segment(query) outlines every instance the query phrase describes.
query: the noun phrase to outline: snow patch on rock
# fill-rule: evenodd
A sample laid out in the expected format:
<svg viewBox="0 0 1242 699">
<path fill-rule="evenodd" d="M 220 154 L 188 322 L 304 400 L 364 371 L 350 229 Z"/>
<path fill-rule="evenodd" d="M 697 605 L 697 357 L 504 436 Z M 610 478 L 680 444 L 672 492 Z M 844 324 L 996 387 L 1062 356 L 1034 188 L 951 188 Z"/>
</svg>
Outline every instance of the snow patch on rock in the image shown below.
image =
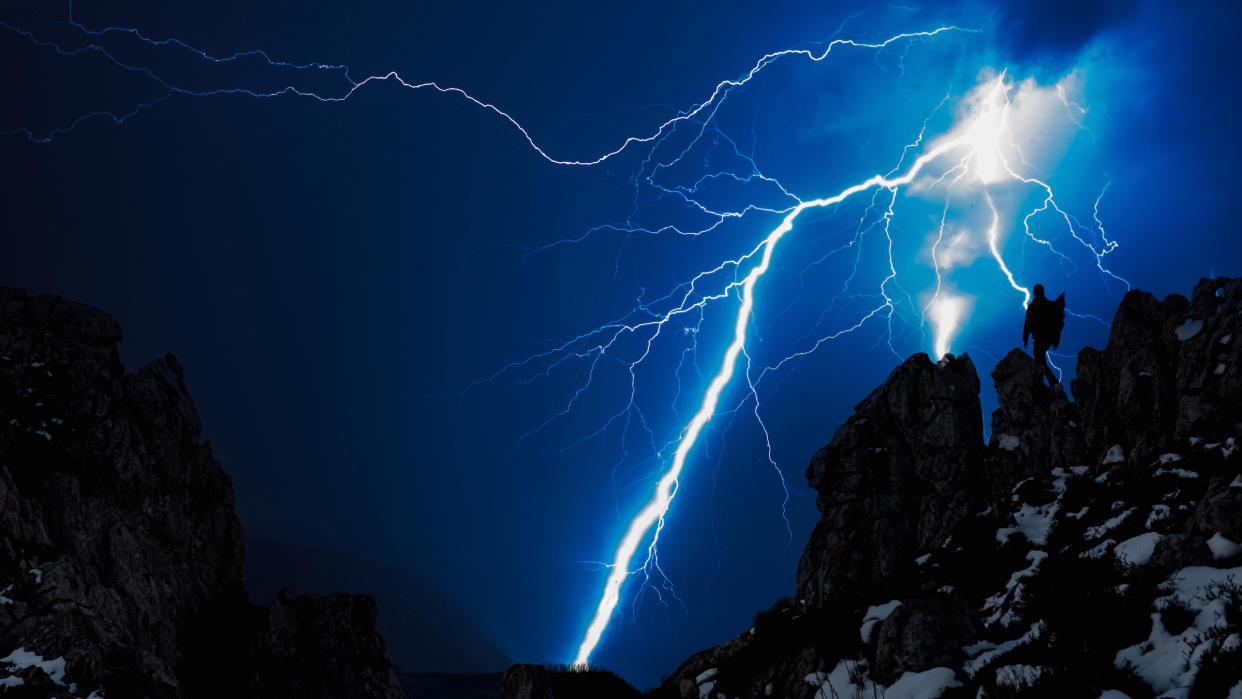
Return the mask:
<svg viewBox="0 0 1242 699">
<path fill-rule="evenodd" d="M 1190 320 L 1188 319 L 1180 326 L 1175 331 L 1176 336 L 1179 341 L 1185 341 L 1194 337 L 1200 332 L 1203 326 L 1203 321 L 1198 319 Z"/>
<path fill-rule="evenodd" d="M 1013 624 L 1018 618 L 1013 609 L 1021 601 L 1023 589 L 1022 580 L 1035 574 L 1041 562 L 1048 557 L 1048 553 L 1038 550 L 1033 550 L 1027 553 L 1027 559 L 1031 562 L 1029 566 L 1013 573 L 1006 585 L 1005 590 L 989 597 L 985 602 L 981 611 L 985 613 L 991 610 L 992 614 L 983 622 L 989 626 L 999 622 L 1003 626 L 1007 627 Z"/>
<path fill-rule="evenodd" d="M 1145 528 L 1150 529 L 1155 522 L 1169 518 L 1171 514 L 1171 510 L 1168 505 L 1162 504 L 1155 504 L 1145 523 Z"/>
<path fill-rule="evenodd" d="M 1132 507 L 1113 517 L 1099 525 L 1093 526 L 1088 528 L 1084 535 L 1085 540 L 1089 541 L 1101 538 L 1105 534 L 1118 526 L 1130 515 L 1137 510 Z"/>
<path fill-rule="evenodd" d="M 695 685 L 701 685 L 705 682 L 714 678 L 718 675 L 718 669 L 714 667 L 708 669 L 696 676 L 695 681 Z"/>
<path fill-rule="evenodd" d="M 1034 686 L 1045 673 L 1051 674 L 1051 669 L 1044 666 L 1036 666 L 1025 664 L 1016 664 L 999 667 L 996 671 L 996 686 L 1021 690 L 1028 689 Z"/>
<path fill-rule="evenodd" d="M 1224 569 L 1197 566 L 1182 569 L 1160 585 L 1160 589 L 1172 591 L 1169 595 L 1156 600 L 1155 606 L 1158 611 L 1176 602 L 1196 614 L 1193 623 L 1179 634 L 1172 634 L 1164 627 L 1160 611 L 1152 612 L 1152 628 L 1147 640 L 1117 652 L 1114 662 L 1115 666 L 1122 669 L 1129 667 L 1160 696 L 1183 698 L 1187 696 L 1197 673 L 1199 660 L 1216 642 L 1208 638 L 1210 630 L 1225 624 L 1225 601 L 1218 597 L 1209 600 L 1209 589 L 1242 578 L 1242 568 Z"/>
<path fill-rule="evenodd" d="M 1153 475 L 1174 475 L 1181 478 L 1188 479 L 1194 479 L 1199 478 L 1199 474 L 1196 472 L 1178 468 L 1171 469 L 1161 468 L 1155 471 Z"/>
<path fill-rule="evenodd" d="M 875 683 L 863 673 L 858 683 L 851 679 L 851 675 L 858 675 L 857 670 L 864 665 L 859 661 L 843 660 L 829 673 L 817 672 L 806 676 L 805 681 L 819 689 L 815 697 L 882 696 L 888 699 L 937 699 L 948 689 L 962 686 L 952 668 L 938 667 L 920 672 L 906 672 L 892 685 L 888 687 Z"/>
<path fill-rule="evenodd" d="M 1018 638 L 1007 641 L 999 645 L 987 641 L 983 641 L 963 647 L 963 650 L 970 659 L 962 667 L 969 677 L 973 678 L 981 670 L 994 660 L 1010 652 L 1037 639 L 1044 633 L 1045 627 L 1044 622 L 1040 621 L 1033 624 L 1027 632 Z"/>
<path fill-rule="evenodd" d="M 1212 553 L 1214 558 L 1218 560 L 1230 558 L 1236 555 L 1242 550 L 1242 546 L 1225 537 L 1218 531 L 1206 542 Z"/>
<path fill-rule="evenodd" d="M 869 643 L 871 638 L 871 634 L 876 624 L 888 618 L 891 614 L 902 603 L 898 600 L 893 600 L 886 603 L 869 607 L 864 616 L 864 620 L 860 628 L 860 634 L 861 640 L 865 643 Z"/>
<path fill-rule="evenodd" d="M 1115 539 L 1110 538 L 1105 540 L 1093 548 L 1078 554 L 1079 558 L 1084 559 L 1098 559 L 1105 555 L 1116 543 Z"/>
<path fill-rule="evenodd" d="M 63 656 L 49 660 L 23 648 L 18 648 L 7 656 L 0 659 L 0 664 L 8 664 L 12 666 L 9 670 L 11 676 L 22 670 L 29 668 L 37 668 L 43 671 L 53 683 L 59 686 L 67 686 L 64 680 L 66 662 Z"/>
<path fill-rule="evenodd" d="M 1114 548 L 1114 553 L 1120 561 L 1133 565 L 1144 565 L 1150 560 L 1156 544 L 1161 539 L 1161 535 L 1153 532 L 1148 532 L 1131 538 L 1118 544 Z"/>
</svg>

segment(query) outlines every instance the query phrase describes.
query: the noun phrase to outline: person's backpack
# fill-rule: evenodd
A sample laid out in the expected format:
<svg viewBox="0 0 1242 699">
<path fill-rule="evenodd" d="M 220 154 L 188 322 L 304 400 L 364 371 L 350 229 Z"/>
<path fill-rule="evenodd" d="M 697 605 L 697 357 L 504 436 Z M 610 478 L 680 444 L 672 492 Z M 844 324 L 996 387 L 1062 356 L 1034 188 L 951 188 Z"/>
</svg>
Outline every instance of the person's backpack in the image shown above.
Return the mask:
<svg viewBox="0 0 1242 699">
<path fill-rule="evenodd" d="M 1057 299 L 1049 304 L 1049 314 L 1050 316 L 1048 324 L 1052 336 L 1051 347 L 1055 349 L 1059 344 L 1065 320 L 1065 295 L 1063 291 Z"/>
</svg>

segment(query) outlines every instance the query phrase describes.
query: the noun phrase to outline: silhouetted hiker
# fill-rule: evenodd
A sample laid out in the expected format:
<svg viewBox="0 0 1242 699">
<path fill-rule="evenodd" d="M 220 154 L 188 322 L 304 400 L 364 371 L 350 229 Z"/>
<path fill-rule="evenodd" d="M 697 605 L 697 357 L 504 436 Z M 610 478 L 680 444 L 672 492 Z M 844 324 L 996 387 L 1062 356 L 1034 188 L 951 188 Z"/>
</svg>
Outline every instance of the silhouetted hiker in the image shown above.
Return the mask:
<svg viewBox="0 0 1242 699">
<path fill-rule="evenodd" d="M 1034 336 L 1034 357 L 1043 369 L 1051 385 L 1060 384 L 1047 362 L 1046 354 L 1050 346 L 1054 349 L 1058 347 L 1064 323 L 1065 298 L 1063 293 L 1054 301 L 1048 300 L 1045 295 L 1044 288 L 1041 284 L 1036 284 L 1033 289 L 1034 296 L 1026 311 L 1023 333 L 1024 348 L 1026 347 L 1030 337 Z"/>
</svg>

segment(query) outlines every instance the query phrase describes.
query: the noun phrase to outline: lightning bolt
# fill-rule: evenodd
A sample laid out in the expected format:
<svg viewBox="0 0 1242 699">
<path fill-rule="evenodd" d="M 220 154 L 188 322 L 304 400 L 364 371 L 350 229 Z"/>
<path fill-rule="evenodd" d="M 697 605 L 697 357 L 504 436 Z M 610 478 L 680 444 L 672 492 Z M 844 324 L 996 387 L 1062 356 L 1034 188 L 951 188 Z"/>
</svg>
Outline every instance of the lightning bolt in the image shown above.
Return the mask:
<svg viewBox="0 0 1242 699">
<path fill-rule="evenodd" d="M 957 172 L 959 181 L 971 172 L 985 185 L 1006 179 L 1040 187 L 1048 194 L 1042 206 L 1025 217 L 1027 235 L 1040 244 L 1051 245 L 1029 234 L 1029 217 L 1050 206 L 1062 216 L 1071 234 L 1091 250 L 1102 273 L 1129 285 L 1103 266 L 1101 258 L 1116 246 L 1108 240 L 1101 224 L 1097 228 L 1106 245 L 1099 251 L 1080 237 L 1074 220 L 1056 204 L 1052 188 L 1040 179 L 1018 174 L 1004 153 L 1001 137 L 1010 135 L 1008 85 L 1002 72 L 991 84 L 984 101 L 984 108 L 960 136 L 946 139 L 916 159 L 904 175 L 896 177 L 878 175 L 851 186 L 830 197 L 801 202 L 792 208 L 756 249 L 738 261 L 738 267 L 757 256 L 759 260 L 741 281 L 741 296 L 732 339 L 719 368 L 705 392 L 699 408 L 684 431 L 667 474 L 659 481 L 653 499 L 636 515 L 621 540 L 593 620 L 576 654 L 575 664 L 586 664 L 611 620 L 635 552 L 653 526 L 660 527 L 675 495 L 677 484 L 687 458 L 707 423 L 716 412 L 721 394 L 732 379 L 739 354 L 745 353 L 748 319 L 753 310 L 755 286 L 769 268 L 776 245 L 790 232 L 799 216 L 808 209 L 831 207 L 867 190 L 888 190 L 893 195 L 884 216 L 886 237 L 892 243 L 887 226 L 898 189 L 913 183 L 925 167 L 948 153 L 965 150 L 959 164 L 945 173 Z M 1012 289 L 1021 294 L 1024 309 L 1030 302 L 1031 290 L 1019 284 L 1000 252 L 1000 214 L 989 189 L 983 194 L 992 218 L 986 232 L 988 250 Z M 961 317 L 960 299 L 936 304 L 936 325 L 947 330 L 940 333 L 935 344 L 938 357 L 948 351 L 948 336 Z M 896 275 L 890 250 L 890 274 L 880 286 L 884 302 L 847 331 L 855 329 L 876 314 L 892 308 L 893 300 L 882 290 Z M 814 351 L 822 342 L 840 336 L 838 332 L 819 341 L 808 351 L 789 356 L 770 369 L 775 369 L 790 359 Z M 1008 144 L 1025 163 L 1025 158 L 1010 138 Z M 1094 216 L 1099 225 L 1097 197 Z M 753 394 L 757 389 L 753 381 L 748 385 Z"/>
<path fill-rule="evenodd" d="M 593 430 L 560 448 L 564 452 L 621 424 L 622 455 L 612 466 L 614 498 L 619 470 L 631 455 L 625 444 L 636 423 L 647 437 L 656 462 L 663 463 L 665 448 L 674 449 L 648 500 L 629 521 L 617 545 L 595 612 L 575 655 L 574 664 L 586 665 L 608 627 L 630 576 L 643 571 L 645 586 L 654 572 L 677 598 L 659 563 L 657 544 L 688 459 L 713 417 L 725 412 L 736 414 L 748 400 L 766 443 L 766 456 L 785 490 L 782 513 L 791 493 L 774 456 L 771 436 L 761 415 L 760 390 L 766 380 L 816 352 L 822 346 L 882 319 L 889 351 L 902 358 L 893 341 L 902 309 L 909 307 L 920 329 L 932 325 L 935 356 L 947 353 L 968 312 L 969 300 L 949 289 L 947 255 L 955 245 L 945 235 L 952 203 L 977 191 L 991 217 L 981 233 L 987 253 L 1025 308 L 1031 296 L 1003 255 L 1003 217 L 992 190 L 1002 184 L 1025 186 L 1043 194 L 1040 203 L 1021 218 L 1024 236 L 1076 269 L 1070 257 L 1031 231 L 1036 216 L 1055 214 L 1073 239 L 1088 252 L 1105 284 L 1130 285 L 1105 266 L 1105 257 L 1118 246 L 1105 231 L 1099 212 L 1107 183 L 1094 202 L 1091 227 L 1082 223 L 1057 202 L 1052 186 L 1035 175 L 1015 139 L 1010 121 L 1012 83 L 1003 71 L 981 86 L 973 113 L 945 135 L 926 141 L 929 120 L 949 102 L 948 94 L 928 115 L 916 137 L 903 147 L 895 166 L 822 198 L 804 199 L 761 170 L 754 156 L 719 126 L 718 117 L 732 93 L 756 80 L 767 67 L 787 58 L 820 63 L 842 48 L 874 51 L 898 48 L 897 69 L 901 75 L 912 44 L 954 33 L 969 34 L 978 30 L 950 26 L 897 34 L 876 43 L 836 38 L 857 14 L 846 19 L 821 49 L 789 49 L 765 54 L 740 76 L 718 82 L 703 101 L 591 158 L 554 157 L 508 112 L 457 87 L 406 79 L 393 70 L 356 79 L 346 64 L 287 62 L 256 49 L 216 57 L 176 38 L 154 39 L 130 27 L 90 28 L 74 19 L 71 5 L 66 25 L 76 33 L 77 42 L 44 38 L 31 29 L 0 21 L 0 28 L 64 56 L 98 55 L 125 72 L 146 76 L 160 93 L 123 111 L 88 111 L 55 128 L 18 127 L 0 133 L 44 144 L 68 135 L 87 122 L 107 119 L 119 125 L 171 99 L 239 95 L 257 98 L 297 97 L 327 103 L 343 102 L 372 83 L 392 82 L 405 89 L 451 95 L 506 122 L 535 154 L 554 166 L 595 167 L 638 149 L 643 156 L 629 180 L 635 185 L 632 209 L 624 221 L 594 226 L 581 233 L 523 249 L 523 259 L 610 232 L 621 234 L 612 281 L 617 281 L 626 244 L 635 235 L 704 236 L 732 222 L 759 215 L 779 217 L 779 223 L 740 257 L 724 260 L 661 294 L 641 290 L 631 309 L 594 328 L 499 369 L 464 388 L 463 392 L 521 371 L 532 371 L 513 385 L 530 384 L 576 363 L 585 366 L 586 377 L 562 408 L 519 437 L 514 448 L 580 407 L 599 371 L 615 363 L 629 375 L 623 405 Z M 772 267 L 773 254 L 805 211 L 835 208 L 868 192 L 872 193 L 850 240 L 804 266 L 801 277 L 832 257 L 854 253 L 853 269 L 796 349 L 759 370 L 747 345 L 755 312 L 756 287 Z M 706 307 L 737 299 L 728 344 L 689 421 L 662 449 L 637 399 L 639 369 L 653 353 L 655 344 L 677 321 L 689 320 L 682 333 L 690 343 L 680 351 L 672 407 L 681 402 L 681 375 L 689 357 L 699 372 L 698 341 Z M 297 77 L 326 75 L 340 81 L 334 91 L 292 83 L 272 87 L 236 86 L 200 89 L 179 85 L 159 70 L 122 59 L 107 43 L 114 39 L 130 39 L 156 48 L 186 52 L 209 65 L 232 65 L 254 60 Z M 928 301 L 920 306 L 901 285 L 894 257 L 893 225 L 900 191 L 931 191 L 944 187 L 944 206 L 929 257 L 937 281 Z M 643 188 L 683 205 L 703 220 L 693 225 L 666 224 L 653 227 L 639 222 Z M 888 261 L 875 294 L 848 294 L 860 264 L 863 241 L 880 235 Z M 770 189 L 772 199 L 725 207 L 708 203 L 703 191 L 720 182 Z M 705 173 L 688 183 L 676 181 L 678 167 L 709 142 L 701 158 Z M 723 412 L 719 403 L 739 372 L 738 363 L 744 364 L 745 397 Z M 1088 112 L 1055 86 L 1067 118 L 1080 129 Z M 859 307 L 856 318 L 828 331 L 819 330 L 831 313 Z M 635 558 L 646 541 L 646 560 L 635 568 Z M 1088 313 L 1071 316 L 1105 323 Z M 716 156 L 727 161 L 725 167 L 712 165 Z M 923 151 L 907 166 L 908 156 Z M 638 348 L 627 356 L 633 339 Z"/>
<path fill-rule="evenodd" d="M 905 176 L 894 179 L 876 176 L 850 187 L 831 197 L 800 203 L 787 214 L 780 225 L 769 233 L 757 248 L 740 261 L 757 256 L 760 260 L 741 281 L 742 302 L 739 307 L 732 340 L 726 351 L 719 370 L 707 387 L 699 408 L 685 429 L 668 471 L 657 484 L 655 496 L 633 519 L 618 548 L 595 616 L 575 657 L 575 664 L 586 664 L 610 620 L 617 603 L 633 557 L 639 545 L 653 526 L 662 521 L 673 500 L 679 478 L 689 454 L 703 429 L 716 411 L 721 393 L 732 379 L 739 354 L 743 351 L 746 342 L 748 319 L 753 308 L 755 285 L 768 270 L 775 247 L 784 236 L 791 231 L 798 216 L 807 209 L 827 207 L 841 202 L 857 193 L 877 187 L 895 189 L 911 182 L 928 162 L 960 144 L 949 142 L 918 159 Z"/>
<path fill-rule="evenodd" d="M 1021 177 L 1014 172 L 1001 152 L 999 138 L 1005 131 L 1009 105 L 1003 73 L 994 82 L 988 97 L 988 106 L 962 135 L 944 140 L 917 158 L 904 174 L 896 177 L 877 175 L 846 188 L 833 196 L 797 203 L 755 249 L 737 261 L 738 268 L 757 257 L 757 261 L 740 283 L 741 302 L 737 310 L 733 336 L 718 370 L 706 390 L 698 409 L 684 431 L 668 470 L 658 483 L 654 497 L 632 520 L 618 547 L 595 615 L 576 654 L 575 664 L 586 665 L 611 619 L 636 551 L 651 529 L 662 522 L 674 498 L 679 478 L 688 456 L 706 425 L 716 412 L 721 394 L 733 378 L 738 358 L 746 346 L 748 320 L 753 309 L 755 286 L 768 270 L 777 245 L 792 230 L 798 217 L 809 209 L 834 206 L 862 192 L 875 189 L 889 190 L 893 196 L 886 211 L 885 221 L 892 215 L 892 204 L 899 189 L 912 183 L 929 164 L 947 154 L 960 150 L 966 150 L 957 168 L 964 173 L 971 167 L 984 184 L 997 181 L 1001 167 L 1015 179 L 1044 185 L 1040 181 Z M 984 193 L 993 218 L 987 232 L 987 241 L 991 254 L 1013 288 L 1023 294 L 1023 306 L 1029 302 L 1030 291 L 1018 284 L 998 250 L 1000 215 L 989 192 Z M 885 304 L 866 317 L 892 306 L 892 300 L 885 294 Z M 890 266 L 891 273 L 881 285 L 881 289 L 897 275 Z M 947 346 L 947 339 L 936 344 Z"/>
</svg>

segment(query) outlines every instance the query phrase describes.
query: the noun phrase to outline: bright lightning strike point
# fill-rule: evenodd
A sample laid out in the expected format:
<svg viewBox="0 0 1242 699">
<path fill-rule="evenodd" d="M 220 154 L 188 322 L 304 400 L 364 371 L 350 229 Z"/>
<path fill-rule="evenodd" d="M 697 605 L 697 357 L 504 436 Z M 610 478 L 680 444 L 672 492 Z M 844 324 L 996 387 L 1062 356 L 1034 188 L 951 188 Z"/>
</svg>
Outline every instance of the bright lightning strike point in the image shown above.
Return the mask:
<svg viewBox="0 0 1242 699">
<path fill-rule="evenodd" d="M 935 328 L 934 349 L 936 361 L 949 353 L 950 342 L 960 326 L 969 308 L 969 302 L 966 297 L 941 294 L 930 306 L 930 317 Z"/>
</svg>

